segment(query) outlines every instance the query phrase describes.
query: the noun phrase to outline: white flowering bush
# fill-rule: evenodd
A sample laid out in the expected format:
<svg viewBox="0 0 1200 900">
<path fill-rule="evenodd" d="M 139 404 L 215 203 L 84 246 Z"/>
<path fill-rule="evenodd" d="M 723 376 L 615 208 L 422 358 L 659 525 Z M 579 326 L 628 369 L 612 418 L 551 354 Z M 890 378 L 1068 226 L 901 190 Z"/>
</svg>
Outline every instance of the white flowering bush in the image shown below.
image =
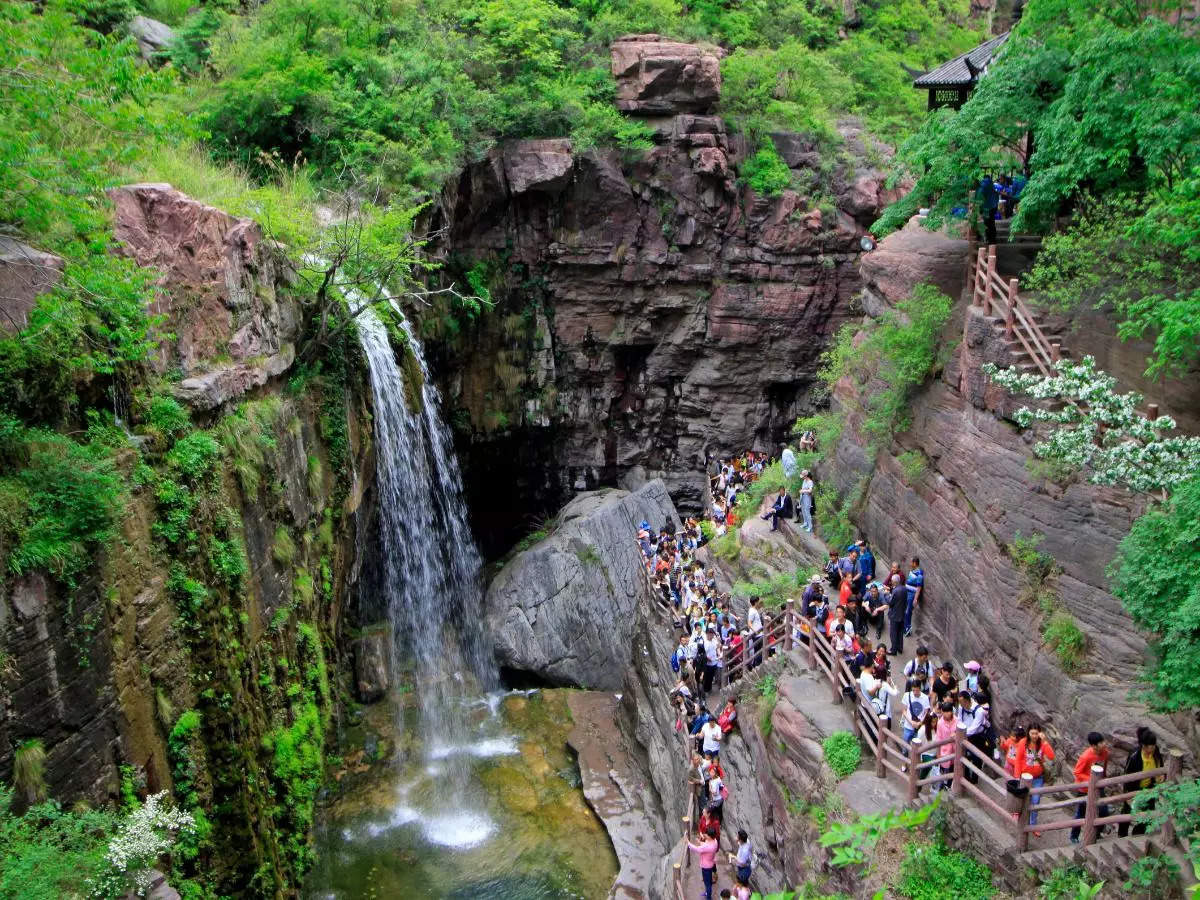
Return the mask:
<svg viewBox="0 0 1200 900">
<path fill-rule="evenodd" d="M 113 884 L 131 881 L 138 896 L 144 896 L 150 886 L 154 867 L 162 855 L 170 851 L 180 836 L 192 834 L 196 828 L 192 814 L 175 808 L 166 798 L 168 793 L 164 791 L 148 797 L 143 805 L 133 810 L 121 824 L 109 843 L 105 856 L 109 869 L 108 874 L 93 892 L 93 896 L 113 896 Z"/>
<path fill-rule="evenodd" d="M 982 367 L 992 380 L 1012 393 L 1044 401 L 1061 401 L 1061 409 L 1023 407 L 1014 414 L 1015 422 L 1025 429 L 1039 422 L 1054 426 L 1044 440 L 1033 446 L 1035 456 L 1088 471 L 1091 483 L 1124 487 L 1137 492 L 1165 491 L 1200 472 L 1200 437 L 1169 435 L 1178 427 L 1174 419 L 1163 414 L 1151 421 L 1138 410 L 1144 398 L 1136 392 L 1117 393 L 1115 377 L 1097 369 L 1094 358 L 1086 355 L 1080 362 L 1058 361 L 1055 376 L 1031 375 L 989 364 Z"/>
</svg>

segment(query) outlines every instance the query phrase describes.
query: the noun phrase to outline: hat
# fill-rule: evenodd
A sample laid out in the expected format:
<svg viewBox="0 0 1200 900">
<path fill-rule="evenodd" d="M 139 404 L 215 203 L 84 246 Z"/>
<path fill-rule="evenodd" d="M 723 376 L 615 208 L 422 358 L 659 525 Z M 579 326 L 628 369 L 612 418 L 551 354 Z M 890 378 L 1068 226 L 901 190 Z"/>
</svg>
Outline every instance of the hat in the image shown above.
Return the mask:
<svg viewBox="0 0 1200 900">
<path fill-rule="evenodd" d="M 640 524 L 640 528 L 647 530 L 651 529 L 650 528 L 650 524 L 647 520 L 643 520 Z"/>
<path fill-rule="evenodd" d="M 973 671 L 978 671 L 982 668 L 980 662 L 973 660 L 966 662 L 964 667 L 966 670 Z"/>
<path fill-rule="evenodd" d="M 806 469 L 802 469 L 800 473 L 801 477 L 808 477 L 810 474 L 810 470 Z"/>
<path fill-rule="evenodd" d="M 645 529 L 638 531 L 638 538 L 645 538 L 649 537 L 649 533 Z"/>
<path fill-rule="evenodd" d="M 811 576 L 810 583 L 813 584 L 822 584 L 822 579 L 819 574 L 815 574 Z"/>
</svg>

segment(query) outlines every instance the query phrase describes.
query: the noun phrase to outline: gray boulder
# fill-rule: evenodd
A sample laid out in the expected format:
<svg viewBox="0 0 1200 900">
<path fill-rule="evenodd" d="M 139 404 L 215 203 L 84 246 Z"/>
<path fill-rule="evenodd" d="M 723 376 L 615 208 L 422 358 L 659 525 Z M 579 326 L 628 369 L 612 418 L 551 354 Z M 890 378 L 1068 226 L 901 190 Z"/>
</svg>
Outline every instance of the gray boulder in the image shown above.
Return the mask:
<svg viewBox="0 0 1200 900">
<path fill-rule="evenodd" d="M 669 522 L 676 528 L 680 520 L 663 482 L 656 478 L 632 493 L 611 488 L 578 495 L 560 511 L 558 528 L 549 537 L 514 557 L 493 580 L 486 595 L 486 614 L 497 660 L 503 666 L 531 673 L 557 684 L 619 691 L 630 656 L 637 605 L 648 601 L 640 553 L 635 541 L 637 525 L 644 519 L 656 529 Z"/>
<path fill-rule="evenodd" d="M 155 61 L 156 56 L 165 51 L 175 39 L 175 32 L 166 24 L 144 16 L 139 15 L 132 18 L 128 24 L 128 28 L 131 35 L 137 42 L 140 55 L 147 62 Z"/>
<path fill-rule="evenodd" d="M 12 238 L 0 236 L 0 333 L 12 333 L 27 327 L 29 314 L 39 296 L 55 287 L 61 279 L 65 266 L 65 260 L 59 256 L 37 249 Z"/>
</svg>

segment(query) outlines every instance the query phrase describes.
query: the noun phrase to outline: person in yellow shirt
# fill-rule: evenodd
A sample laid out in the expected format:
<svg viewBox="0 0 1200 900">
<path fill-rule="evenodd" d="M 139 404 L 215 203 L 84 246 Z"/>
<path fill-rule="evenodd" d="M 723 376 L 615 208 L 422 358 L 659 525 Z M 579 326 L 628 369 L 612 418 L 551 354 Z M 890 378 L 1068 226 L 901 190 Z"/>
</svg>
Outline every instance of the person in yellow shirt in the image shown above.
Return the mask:
<svg viewBox="0 0 1200 900">
<path fill-rule="evenodd" d="M 1141 772 L 1150 772 L 1164 767 L 1163 757 L 1158 747 L 1156 734 L 1152 729 L 1143 726 L 1138 728 L 1137 733 L 1139 746 L 1129 754 L 1125 767 L 1125 774 L 1129 775 Z M 1134 787 L 1126 786 L 1126 789 L 1144 790 L 1165 780 L 1163 773 L 1140 779 L 1134 783 Z M 1117 834 L 1122 838 L 1130 832 L 1130 823 L 1120 823 Z M 1146 824 L 1133 824 L 1132 829 L 1133 834 L 1145 834 Z M 1129 814 L 1133 808 L 1128 800 L 1123 806 L 1123 813 Z M 1152 801 L 1147 808 L 1153 808 Z"/>
</svg>

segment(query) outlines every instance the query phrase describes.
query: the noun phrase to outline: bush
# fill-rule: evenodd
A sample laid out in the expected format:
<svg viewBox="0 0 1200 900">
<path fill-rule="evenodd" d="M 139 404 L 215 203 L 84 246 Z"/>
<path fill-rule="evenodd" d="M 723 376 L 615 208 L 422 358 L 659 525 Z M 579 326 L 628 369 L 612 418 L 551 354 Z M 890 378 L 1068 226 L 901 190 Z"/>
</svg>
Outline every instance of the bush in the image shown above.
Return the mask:
<svg viewBox="0 0 1200 900">
<path fill-rule="evenodd" d="M 909 450 L 898 455 L 896 459 L 900 467 L 905 482 L 911 486 L 921 479 L 928 468 L 928 462 L 924 454 L 919 450 Z"/>
<path fill-rule="evenodd" d="M 925 845 L 910 843 L 907 848 L 907 856 L 901 865 L 896 892 L 912 900 L 943 900 L 949 896 L 961 900 L 987 900 L 995 894 L 990 869 L 970 857 L 939 844 Z"/>
<path fill-rule="evenodd" d="M 1043 629 L 1043 638 L 1049 648 L 1056 653 L 1061 667 L 1067 672 L 1076 672 L 1081 668 L 1086 657 L 1087 647 L 1087 639 L 1073 616 L 1064 610 L 1058 610 L 1051 614 Z"/>
<path fill-rule="evenodd" d="M 741 165 L 741 175 L 750 188 L 760 195 L 777 196 L 790 185 L 791 172 L 772 144 L 767 144 Z"/>
<path fill-rule="evenodd" d="M 30 806 L 44 800 L 46 795 L 44 772 L 46 754 L 42 741 L 38 739 L 32 739 L 23 743 L 15 750 L 13 760 L 13 781 L 15 789 L 22 795 Z"/>
<path fill-rule="evenodd" d="M 766 675 L 758 685 L 761 700 L 759 718 L 760 732 L 764 738 L 770 737 L 773 727 L 772 715 L 778 700 L 778 688 L 776 675 Z"/>
<path fill-rule="evenodd" d="M 66 812 L 55 802 L 42 803 L 27 810 L 19 817 L 11 813 L 12 791 L 0 784 L 0 876 L 0 897 L 27 900 L 52 900 L 81 895 L 80 889 L 105 871 L 107 866 L 104 856 L 109 837 L 116 827 L 116 817 L 107 811 L 93 810 Z"/>
<path fill-rule="evenodd" d="M 862 751 L 859 741 L 850 731 L 839 731 L 831 734 L 822 743 L 825 760 L 832 770 L 839 778 L 843 778 L 856 771 L 861 761 Z"/>
<path fill-rule="evenodd" d="M 124 26 L 137 13 L 132 0 L 66 0 L 65 7 L 83 25 L 107 35 Z"/>
<path fill-rule="evenodd" d="M 1039 887 L 1039 896 L 1045 900 L 1077 900 L 1092 896 L 1092 883 L 1085 869 L 1079 866 L 1068 866 L 1054 869 Z"/>
</svg>

